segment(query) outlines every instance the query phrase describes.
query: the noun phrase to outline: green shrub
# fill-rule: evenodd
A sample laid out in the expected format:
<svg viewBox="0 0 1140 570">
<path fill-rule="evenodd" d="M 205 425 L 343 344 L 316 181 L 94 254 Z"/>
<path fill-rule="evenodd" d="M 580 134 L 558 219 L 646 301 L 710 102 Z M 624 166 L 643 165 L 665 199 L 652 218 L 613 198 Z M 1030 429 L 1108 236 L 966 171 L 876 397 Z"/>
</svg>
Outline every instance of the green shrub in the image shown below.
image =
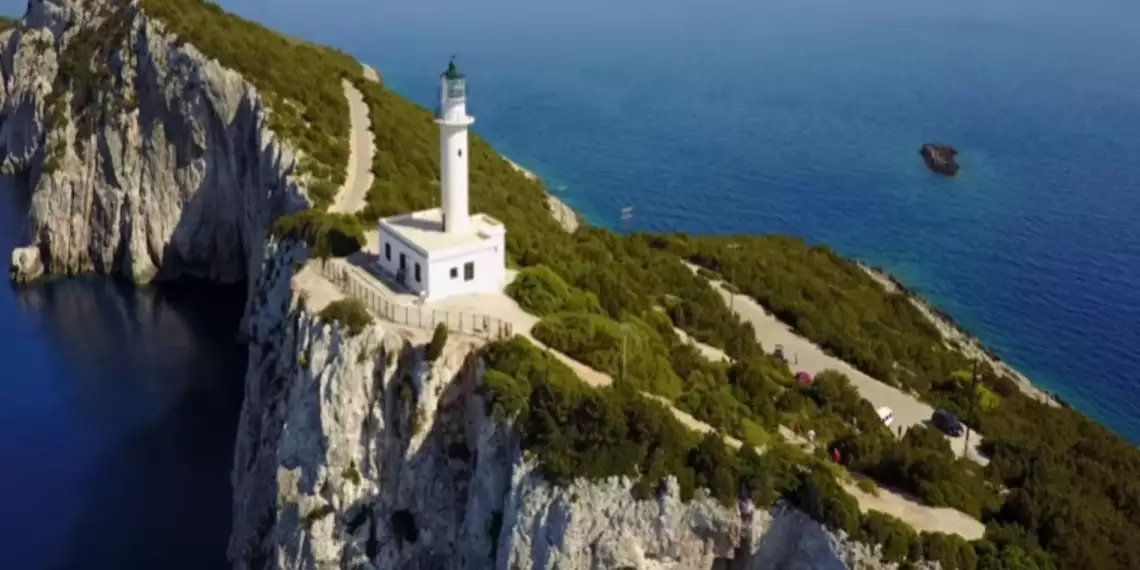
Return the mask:
<svg viewBox="0 0 1140 570">
<path fill-rule="evenodd" d="M 978 559 L 973 547 L 970 543 L 960 536 L 942 533 L 932 533 L 923 531 L 920 536 L 922 559 L 939 562 L 942 568 L 946 570 L 976 570 Z"/>
<path fill-rule="evenodd" d="M 791 496 L 794 503 L 810 516 L 833 530 L 842 530 L 853 536 L 858 530 L 860 523 L 860 511 L 857 503 L 832 477 L 827 471 L 815 470 L 809 473 L 799 474 L 799 485 Z"/>
<path fill-rule="evenodd" d="M 373 322 L 373 318 L 360 300 L 354 297 L 349 297 L 330 303 L 318 314 L 321 319 L 329 323 L 335 323 L 346 328 L 350 337 L 358 335 L 369 325 Z"/>
<path fill-rule="evenodd" d="M 604 316 L 584 313 L 560 313 L 543 319 L 531 330 L 534 337 L 547 345 L 610 375 L 617 380 L 622 378 L 624 360 L 626 380 L 636 387 L 673 399 L 681 394 L 682 382 L 672 369 L 668 348 L 654 330 L 639 319 L 623 324 Z"/>
<path fill-rule="evenodd" d="M 312 254 L 321 259 L 332 257 L 345 257 L 359 251 L 366 241 L 363 228 L 356 217 L 350 215 L 325 213 L 310 209 L 281 217 L 275 223 L 271 231 L 274 236 L 280 239 L 293 239 L 303 241 L 309 246 Z"/>
<path fill-rule="evenodd" d="M 513 413 L 524 448 L 537 457 L 544 477 L 556 484 L 564 484 L 578 478 L 599 479 L 614 476 L 628 476 L 637 481 L 638 492 L 650 497 L 667 475 L 677 476 L 684 497 L 690 497 L 698 481 L 693 465 L 699 468 L 716 463 L 690 454 L 699 442 L 697 436 L 683 427 L 664 406 L 623 385 L 594 389 L 587 388 L 568 367 L 522 338 L 492 343 L 483 352 L 488 368 L 482 389 L 492 406 Z M 732 476 L 703 473 L 701 481 L 720 481 Z M 724 490 L 718 486 L 713 492 L 718 493 Z"/>
<path fill-rule="evenodd" d="M 892 562 L 902 562 L 911 554 L 912 546 L 918 539 L 918 534 L 908 525 L 895 517 L 875 511 L 869 511 L 861 517 L 858 539 L 864 542 L 881 545 L 883 559 Z"/>
<path fill-rule="evenodd" d="M 595 295 L 570 286 L 556 273 L 547 266 L 539 265 L 520 270 L 515 278 L 507 288 L 507 293 L 529 312 L 536 315 L 543 316 L 561 312 L 579 312 L 601 314 L 602 310 Z"/>
<path fill-rule="evenodd" d="M 430 342 L 427 347 L 426 352 L 426 356 L 427 360 L 433 362 L 439 358 L 447 342 L 449 332 L 446 324 L 441 323 L 436 326 Z"/>
</svg>

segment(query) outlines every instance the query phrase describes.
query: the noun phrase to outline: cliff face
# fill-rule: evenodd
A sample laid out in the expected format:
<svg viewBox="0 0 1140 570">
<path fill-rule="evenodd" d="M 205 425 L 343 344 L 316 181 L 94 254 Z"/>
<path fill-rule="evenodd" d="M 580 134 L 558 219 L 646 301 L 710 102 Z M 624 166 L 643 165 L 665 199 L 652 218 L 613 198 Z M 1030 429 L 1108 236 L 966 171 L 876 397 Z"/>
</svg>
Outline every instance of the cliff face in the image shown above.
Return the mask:
<svg viewBox="0 0 1140 570">
<path fill-rule="evenodd" d="M 41 274 L 120 273 L 138 281 L 190 274 L 226 282 L 256 276 L 262 256 L 261 245 L 268 225 L 278 214 L 306 205 L 302 192 L 289 177 L 294 168 L 293 156 L 268 129 L 266 111 L 255 89 L 240 76 L 165 32 L 163 25 L 142 12 L 135 3 L 121 0 L 31 0 L 23 26 L 11 32 L 0 56 L 3 66 L 0 148 L 4 172 L 24 174 L 32 191 L 28 233 L 29 247 L 13 252 L 12 273 L 17 280 L 34 279 Z"/>
<path fill-rule="evenodd" d="M 235 516 L 229 554 L 236 568 L 330 569 L 337 568 L 415 569 L 642 569 L 743 570 L 885 568 L 872 549 L 831 533 L 799 511 L 782 505 L 743 520 L 738 510 L 699 496 L 686 504 L 672 482 L 655 500 L 635 500 L 631 482 L 620 478 L 555 487 L 543 479 L 520 448 L 514 427 L 489 416 L 477 389 L 483 374 L 473 341 L 452 340 L 436 362 L 424 361 L 424 347 L 374 324 L 352 339 L 302 312 L 284 310 L 292 294 L 282 279 L 290 274 L 292 252 L 274 248 L 277 260 L 267 267 L 249 329 L 254 339 L 234 466 Z"/>
</svg>

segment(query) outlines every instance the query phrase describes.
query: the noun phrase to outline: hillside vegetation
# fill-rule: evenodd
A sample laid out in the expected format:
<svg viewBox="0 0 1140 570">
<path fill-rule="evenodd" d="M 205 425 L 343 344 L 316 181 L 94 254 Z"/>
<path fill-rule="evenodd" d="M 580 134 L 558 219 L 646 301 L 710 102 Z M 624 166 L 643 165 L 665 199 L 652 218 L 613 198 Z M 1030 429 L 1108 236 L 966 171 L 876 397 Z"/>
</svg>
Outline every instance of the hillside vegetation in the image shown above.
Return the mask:
<svg viewBox="0 0 1140 570">
<path fill-rule="evenodd" d="M 355 59 L 343 52 L 285 36 L 258 24 L 232 15 L 213 3 L 200 0 L 142 0 L 141 6 L 147 14 L 159 20 L 182 41 L 190 43 L 223 65 L 240 73 L 257 87 L 271 111 L 270 127 L 301 152 L 298 173 L 302 176 L 315 209 L 326 209 L 345 180 L 349 149 L 350 115 L 341 79 L 355 80 L 361 76 L 362 68 Z"/>
<path fill-rule="evenodd" d="M 830 526 L 885 546 L 885 555 L 897 560 L 932 559 L 962 569 L 1140 568 L 1140 452 L 1076 412 L 1045 407 L 1021 395 L 1010 381 L 984 369 L 984 391 L 973 389 L 960 375 L 971 364 L 946 346 L 904 296 L 887 294 L 855 265 L 829 249 L 786 237 L 695 237 L 668 235 L 623 235 L 593 227 L 566 234 L 548 213 L 541 185 L 517 173 L 476 134 L 470 143 L 471 206 L 506 223 L 508 263 L 524 270 L 524 281 L 509 291 L 520 303 L 544 317 L 534 333 L 559 349 L 612 374 L 618 385 L 599 391 L 586 390 L 568 369 L 520 339 L 494 344 L 487 353 L 486 395 L 494 412 L 517 418 L 525 447 L 541 459 L 541 468 L 552 481 L 623 474 L 637 478 L 641 493 L 652 492 L 664 474 L 677 476 L 686 495 L 701 487 L 727 502 L 744 482 L 762 505 L 782 495 Z M 274 128 L 299 144 L 309 158 L 305 170 L 327 186 L 309 185 L 315 199 L 340 185 L 347 157 L 349 117 L 339 80 L 353 80 L 370 106 L 376 150 L 367 208 L 354 219 L 302 214 L 281 221 L 280 234 L 302 238 L 333 256 L 352 247 L 355 223 L 371 223 L 380 216 L 433 206 L 438 194 L 438 133 L 429 112 L 379 84 L 361 79 L 358 65 L 342 53 L 283 37 L 198 0 L 144 0 L 144 7 L 211 56 L 243 73 L 264 91 L 274 111 Z M 813 386 L 798 386 L 784 362 L 772 358 L 708 283 L 681 264 L 682 257 L 703 266 L 708 275 L 723 276 L 830 351 L 874 375 L 960 413 L 976 403 L 980 412 L 967 420 L 983 430 L 992 461 L 984 471 L 954 458 L 939 437 L 918 428 L 899 441 L 884 431 L 867 403 L 838 375 L 822 375 Z M 917 535 L 892 519 L 862 515 L 834 480 L 826 453 L 839 446 L 847 466 L 925 498 L 979 515 L 987 524 L 986 540 L 970 542 L 943 535 Z M 679 428 L 664 408 L 636 395 L 641 389 L 661 394 L 696 417 L 750 443 L 768 443 L 766 454 L 728 452 L 718 437 L 699 438 Z M 806 456 L 771 435 L 779 424 L 818 429 L 821 457 Z M 673 327 L 726 352 L 734 362 L 713 363 L 678 338 Z M 321 237 L 334 229 L 346 239 Z M 624 377 L 620 351 L 626 343 Z"/>
<path fill-rule="evenodd" d="M 802 334 L 871 374 L 917 392 L 926 400 L 954 411 L 984 432 L 983 450 L 992 460 L 982 476 L 1011 490 L 993 510 L 973 481 L 944 475 L 945 461 L 933 464 L 921 457 L 937 450 L 931 438 L 908 442 L 917 456 L 909 461 L 882 447 L 885 440 L 871 429 L 838 442 L 848 450 L 855 468 L 867 468 L 889 482 L 909 472 L 907 488 L 936 502 L 956 503 L 955 496 L 974 504 L 958 504 L 970 513 L 980 506 L 988 537 L 1030 551 L 1041 548 L 1051 554 L 1059 568 L 1140 569 L 1140 450 L 1076 411 L 1044 405 L 1022 394 L 1011 379 L 996 375 L 988 366 L 983 366 L 982 386 L 973 391 L 961 372 L 970 365 L 962 355 L 944 347 L 937 333 L 902 293 L 888 294 L 856 265 L 823 246 L 811 246 L 798 239 L 778 236 L 678 237 L 663 239 L 662 246 L 725 278 L 797 328 Z M 968 415 L 971 401 L 978 407 L 976 415 Z"/>
</svg>

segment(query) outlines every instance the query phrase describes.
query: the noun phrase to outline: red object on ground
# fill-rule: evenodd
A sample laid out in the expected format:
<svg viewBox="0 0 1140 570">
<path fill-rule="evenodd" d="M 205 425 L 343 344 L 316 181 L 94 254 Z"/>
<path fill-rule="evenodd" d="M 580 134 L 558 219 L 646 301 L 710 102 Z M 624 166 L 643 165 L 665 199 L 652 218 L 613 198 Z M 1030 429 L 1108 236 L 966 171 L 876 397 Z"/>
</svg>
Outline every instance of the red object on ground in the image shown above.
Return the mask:
<svg viewBox="0 0 1140 570">
<path fill-rule="evenodd" d="M 834 462 L 839 463 L 840 463 L 840 458 L 841 458 L 839 449 L 836 447 L 833 451 L 833 456 Z"/>
<path fill-rule="evenodd" d="M 797 380 L 804 385 L 810 385 L 813 380 L 812 376 L 806 371 L 799 371 L 796 375 Z"/>
</svg>

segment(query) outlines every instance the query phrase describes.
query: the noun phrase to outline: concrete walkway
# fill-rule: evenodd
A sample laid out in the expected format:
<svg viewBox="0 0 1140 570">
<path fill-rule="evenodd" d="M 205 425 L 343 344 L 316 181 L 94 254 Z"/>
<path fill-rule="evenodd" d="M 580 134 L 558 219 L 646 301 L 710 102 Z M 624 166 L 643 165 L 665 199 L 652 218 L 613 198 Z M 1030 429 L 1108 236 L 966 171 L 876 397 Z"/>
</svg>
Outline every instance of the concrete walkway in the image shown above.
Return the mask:
<svg viewBox="0 0 1140 570">
<path fill-rule="evenodd" d="M 347 80 L 343 80 L 343 87 L 349 106 L 351 123 L 350 134 L 350 154 L 348 162 L 345 183 L 338 192 L 330 209 L 332 213 L 354 213 L 363 209 L 368 192 L 373 182 L 372 161 L 375 150 L 373 134 L 371 130 L 370 111 L 360 92 Z"/>
</svg>

